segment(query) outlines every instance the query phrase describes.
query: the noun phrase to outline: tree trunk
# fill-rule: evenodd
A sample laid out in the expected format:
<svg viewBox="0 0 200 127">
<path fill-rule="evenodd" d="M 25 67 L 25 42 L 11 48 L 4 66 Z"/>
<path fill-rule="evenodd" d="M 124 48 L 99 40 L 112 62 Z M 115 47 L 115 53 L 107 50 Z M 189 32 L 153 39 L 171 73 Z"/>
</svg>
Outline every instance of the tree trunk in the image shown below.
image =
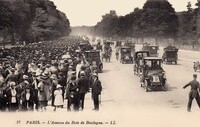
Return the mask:
<svg viewBox="0 0 200 127">
<path fill-rule="evenodd" d="M 155 40 L 156 45 L 158 45 L 158 37 L 156 35 Z"/>
<path fill-rule="evenodd" d="M 142 44 L 144 43 L 144 37 L 141 38 Z"/>
</svg>

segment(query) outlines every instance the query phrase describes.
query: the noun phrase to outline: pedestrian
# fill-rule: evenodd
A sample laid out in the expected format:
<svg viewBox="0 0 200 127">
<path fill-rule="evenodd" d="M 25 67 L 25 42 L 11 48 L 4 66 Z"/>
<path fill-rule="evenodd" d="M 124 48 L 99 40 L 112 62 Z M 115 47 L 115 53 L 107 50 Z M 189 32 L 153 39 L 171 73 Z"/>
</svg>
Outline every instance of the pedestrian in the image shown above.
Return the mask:
<svg viewBox="0 0 200 127">
<path fill-rule="evenodd" d="M 7 93 L 5 89 L 6 89 L 6 86 L 4 84 L 0 84 L 0 111 L 6 111 L 7 107 L 7 103 L 8 101 L 6 93 L 7 95 Z"/>
<path fill-rule="evenodd" d="M 33 111 L 34 107 L 34 103 L 35 95 L 34 91 L 31 85 L 29 83 L 25 88 L 21 95 L 22 105 L 22 110 L 25 111 Z"/>
<path fill-rule="evenodd" d="M 16 86 L 17 96 L 17 100 L 19 100 L 18 102 L 19 110 L 17 111 L 22 111 L 22 105 L 21 100 L 20 102 L 21 98 L 21 95 L 24 90 L 24 89 L 27 84 L 27 82 L 24 82 L 20 83 L 20 84 Z"/>
<path fill-rule="evenodd" d="M 39 80 L 38 89 L 38 96 L 39 106 L 41 110 L 42 111 L 46 111 L 47 101 L 47 99 L 45 91 L 45 85 L 42 79 Z"/>
<path fill-rule="evenodd" d="M 62 87 L 63 94 L 62 92 L 63 100 L 64 98 L 65 90 L 67 81 L 66 78 L 65 78 L 63 73 L 61 72 L 59 72 L 58 77 L 58 85 L 59 83 Z"/>
<path fill-rule="evenodd" d="M 73 103 L 73 108 L 76 112 L 77 111 L 79 107 L 78 94 L 78 89 L 79 91 L 76 81 L 76 76 L 72 76 L 74 77 L 71 77 L 71 82 L 69 83 L 66 91 L 68 91 L 65 93 L 69 93 L 67 95 L 68 100 L 67 107 L 68 112 L 69 111 L 71 111 L 71 106 Z"/>
<path fill-rule="evenodd" d="M 56 89 L 56 87 L 58 84 L 58 79 L 56 75 L 54 74 L 52 74 L 50 78 L 52 79 L 52 83 L 51 92 L 51 98 L 52 102 L 51 100 L 51 106 L 55 106 L 54 105 L 55 96 L 54 93 Z"/>
<path fill-rule="evenodd" d="M 93 75 L 93 80 L 91 88 L 92 86 L 92 97 L 94 104 L 94 110 L 98 111 L 99 109 L 99 97 L 101 93 L 102 89 L 102 86 L 97 74 L 95 72 Z"/>
<path fill-rule="evenodd" d="M 15 72 L 15 68 L 11 68 L 10 71 L 10 72 L 6 78 L 5 81 L 9 86 L 10 81 L 11 82 L 16 82 L 16 75 L 14 74 Z"/>
<path fill-rule="evenodd" d="M 55 91 L 54 92 L 55 99 L 54 103 L 55 107 L 54 110 L 55 112 L 57 108 L 61 108 L 63 105 L 64 99 L 63 101 L 62 91 L 63 93 L 62 88 L 63 87 L 59 84 L 58 84 Z"/>
<path fill-rule="evenodd" d="M 35 94 L 34 99 L 35 108 L 37 111 L 39 107 L 38 94 L 38 87 L 39 81 L 36 76 L 36 74 L 34 71 L 32 74 L 32 78 L 30 79 L 31 81 L 30 82 L 32 85 L 34 93 Z"/>
<path fill-rule="evenodd" d="M 190 112 L 191 112 L 191 108 L 193 99 L 195 98 L 197 103 L 200 109 L 199 91 L 197 90 L 200 90 L 200 86 L 198 81 L 197 80 L 197 76 L 195 73 L 193 76 L 193 80 L 191 81 L 183 87 L 184 89 L 188 87 L 189 86 L 191 86 L 191 89 L 189 95 L 189 99 L 187 107 L 187 111 Z"/>
<path fill-rule="evenodd" d="M 89 82 L 86 78 L 85 76 L 85 72 L 83 71 L 81 72 L 80 73 L 80 77 L 77 82 L 78 87 L 79 91 L 79 105 L 83 111 L 84 108 L 84 105 L 85 95 L 89 90 Z"/>
<path fill-rule="evenodd" d="M 15 82 L 11 82 L 9 83 L 10 85 L 10 89 L 8 91 L 9 105 L 10 111 L 17 111 L 18 109 L 18 103 L 19 99 L 18 101 L 17 96 L 16 83 Z"/>
</svg>

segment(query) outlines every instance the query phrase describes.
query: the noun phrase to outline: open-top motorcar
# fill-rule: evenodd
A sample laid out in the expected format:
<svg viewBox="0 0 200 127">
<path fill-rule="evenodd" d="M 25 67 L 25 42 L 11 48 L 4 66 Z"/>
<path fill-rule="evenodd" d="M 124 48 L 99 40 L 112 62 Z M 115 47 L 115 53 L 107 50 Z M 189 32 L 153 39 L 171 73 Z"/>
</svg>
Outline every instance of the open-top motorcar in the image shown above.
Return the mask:
<svg viewBox="0 0 200 127">
<path fill-rule="evenodd" d="M 145 88 L 146 92 L 150 91 L 151 90 L 156 90 L 161 89 L 165 91 L 167 91 L 166 79 L 166 75 L 164 70 L 163 69 L 161 65 L 162 63 L 162 58 L 154 57 L 147 57 L 143 59 L 143 63 L 144 63 L 142 68 L 142 72 L 140 76 L 141 78 L 141 86 Z"/>
<path fill-rule="evenodd" d="M 123 46 L 125 47 L 121 47 L 120 49 L 121 57 L 120 61 L 122 64 L 127 63 L 125 64 L 130 63 L 128 64 L 132 63 L 133 63 L 133 58 L 131 54 L 131 48 L 129 47 Z"/>
<path fill-rule="evenodd" d="M 97 70 L 98 72 L 102 72 L 103 68 L 103 64 L 100 58 L 100 52 L 95 50 L 89 50 L 91 51 L 86 51 L 85 54 L 85 59 L 90 62 L 90 64 L 93 70 Z"/>
</svg>

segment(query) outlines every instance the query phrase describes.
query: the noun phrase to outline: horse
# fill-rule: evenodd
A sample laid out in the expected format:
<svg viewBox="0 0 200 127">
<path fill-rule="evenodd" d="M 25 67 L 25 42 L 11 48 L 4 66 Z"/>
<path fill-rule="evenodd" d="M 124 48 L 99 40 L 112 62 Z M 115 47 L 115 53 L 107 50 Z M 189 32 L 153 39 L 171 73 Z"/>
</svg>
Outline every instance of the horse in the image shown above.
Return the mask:
<svg viewBox="0 0 200 127">
<path fill-rule="evenodd" d="M 103 60 L 104 58 L 106 62 L 110 62 L 111 54 L 112 53 L 107 51 L 103 53 L 102 56 L 102 62 Z"/>
</svg>

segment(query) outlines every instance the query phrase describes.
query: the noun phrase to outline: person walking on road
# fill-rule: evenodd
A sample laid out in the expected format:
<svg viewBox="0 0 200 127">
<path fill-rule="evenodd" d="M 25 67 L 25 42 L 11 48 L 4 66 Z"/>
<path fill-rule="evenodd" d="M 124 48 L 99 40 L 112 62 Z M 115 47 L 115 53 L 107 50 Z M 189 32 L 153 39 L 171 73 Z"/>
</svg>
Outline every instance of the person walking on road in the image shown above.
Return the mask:
<svg viewBox="0 0 200 127">
<path fill-rule="evenodd" d="M 77 83 L 79 91 L 79 100 L 78 98 L 79 102 L 80 107 L 81 105 L 82 111 L 84 109 L 84 105 L 85 95 L 89 90 L 89 82 L 86 78 L 85 76 L 85 72 L 83 70 L 81 73 L 80 71 L 80 76 L 82 76 L 78 79 Z"/>
<path fill-rule="evenodd" d="M 200 85 L 198 81 L 197 80 L 197 76 L 195 73 L 193 76 L 194 79 L 187 84 L 183 87 L 184 89 L 188 87 L 189 86 L 191 86 L 191 89 L 189 95 L 189 99 L 187 109 L 188 112 L 191 112 L 191 108 L 193 99 L 195 98 L 197 103 L 200 109 L 200 100 L 198 99 L 200 99 L 199 95 L 199 91 L 197 90 L 200 90 Z"/>
<path fill-rule="evenodd" d="M 92 97 L 94 104 L 94 110 L 98 111 L 99 109 L 99 95 L 101 94 L 102 88 L 101 82 L 99 81 L 98 76 L 95 72 L 93 75 L 94 80 L 91 87 L 92 87 Z"/>
</svg>

